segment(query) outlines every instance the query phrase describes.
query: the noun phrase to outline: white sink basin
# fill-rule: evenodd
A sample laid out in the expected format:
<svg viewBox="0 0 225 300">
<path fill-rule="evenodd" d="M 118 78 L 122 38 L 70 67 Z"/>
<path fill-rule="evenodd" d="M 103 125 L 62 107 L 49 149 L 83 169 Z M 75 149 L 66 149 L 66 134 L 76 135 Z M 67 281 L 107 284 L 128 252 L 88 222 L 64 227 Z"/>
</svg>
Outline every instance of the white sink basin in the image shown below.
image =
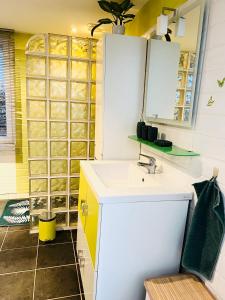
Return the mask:
<svg viewBox="0 0 225 300">
<path fill-rule="evenodd" d="M 172 167 L 165 164 L 163 166 L 163 174 L 148 174 L 146 168 L 138 166 L 136 161 L 81 161 L 81 169 L 85 174 L 89 181 L 93 189 L 102 203 L 111 201 L 116 202 L 127 201 L 131 202 L 146 201 L 155 201 L 183 200 L 192 198 L 192 193 L 190 178 L 180 171 Z"/>
<path fill-rule="evenodd" d="M 142 167 L 138 166 L 136 162 L 128 162 L 108 162 L 104 164 L 99 164 L 93 165 L 94 170 L 100 179 L 106 187 L 111 188 L 134 188 L 149 187 L 158 186 L 159 184 L 156 179 L 156 174 L 146 174 L 147 170 Z"/>
</svg>

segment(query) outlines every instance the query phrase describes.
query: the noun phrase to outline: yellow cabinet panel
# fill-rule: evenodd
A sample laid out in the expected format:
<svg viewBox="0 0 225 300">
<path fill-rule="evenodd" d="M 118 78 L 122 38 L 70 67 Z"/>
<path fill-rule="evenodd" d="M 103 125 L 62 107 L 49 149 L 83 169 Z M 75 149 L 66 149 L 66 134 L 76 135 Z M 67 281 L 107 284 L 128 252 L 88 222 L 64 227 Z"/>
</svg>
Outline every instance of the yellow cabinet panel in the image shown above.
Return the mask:
<svg viewBox="0 0 225 300">
<path fill-rule="evenodd" d="M 88 184 L 84 175 L 82 171 L 81 170 L 80 177 L 79 193 L 78 210 L 79 216 L 81 220 L 83 226 L 83 230 L 85 230 L 86 217 L 83 209 L 83 205 L 86 204 L 87 204 L 87 194 Z"/>
<path fill-rule="evenodd" d="M 89 186 L 88 185 L 87 198 L 87 204 L 88 204 L 87 208 L 88 208 L 86 220 L 85 232 L 90 252 L 91 258 L 92 258 L 93 266 L 95 266 L 96 247 L 97 241 L 98 221 L 98 217 L 99 205 L 97 199 Z"/>
</svg>

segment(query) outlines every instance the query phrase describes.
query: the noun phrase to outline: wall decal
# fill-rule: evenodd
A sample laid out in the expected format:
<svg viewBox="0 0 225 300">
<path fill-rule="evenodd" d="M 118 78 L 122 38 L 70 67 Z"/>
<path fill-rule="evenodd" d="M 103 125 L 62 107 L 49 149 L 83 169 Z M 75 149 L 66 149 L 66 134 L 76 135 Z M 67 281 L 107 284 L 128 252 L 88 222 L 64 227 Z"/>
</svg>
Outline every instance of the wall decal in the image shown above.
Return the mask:
<svg viewBox="0 0 225 300">
<path fill-rule="evenodd" d="M 225 81 L 225 77 L 221 80 L 217 80 L 218 85 L 221 89 L 224 85 Z"/>
<path fill-rule="evenodd" d="M 212 106 L 215 101 L 212 96 L 211 96 L 208 101 L 207 106 Z"/>
</svg>

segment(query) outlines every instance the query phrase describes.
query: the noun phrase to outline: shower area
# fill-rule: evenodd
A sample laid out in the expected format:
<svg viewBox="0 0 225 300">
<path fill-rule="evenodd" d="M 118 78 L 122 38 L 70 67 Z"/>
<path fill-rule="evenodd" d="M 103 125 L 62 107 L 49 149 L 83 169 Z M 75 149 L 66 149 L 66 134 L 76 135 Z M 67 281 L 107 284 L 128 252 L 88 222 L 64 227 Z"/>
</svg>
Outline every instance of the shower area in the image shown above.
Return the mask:
<svg viewBox="0 0 225 300">
<path fill-rule="evenodd" d="M 26 51 L 27 117 L 28 139 L 29 183 L 30 215 L 31 232 L 36 232 L 38 228 L 38 217 L 42 212 L 49 211 L 56 213 L 57 230 L 76 228 L 77 224 L 77 208 L 79 183 L 80 161 L 94 159 L 95 117 L 96 61 L 96 40 L 51 34 L 33 35 L 27 43 Z"/>
</svg>

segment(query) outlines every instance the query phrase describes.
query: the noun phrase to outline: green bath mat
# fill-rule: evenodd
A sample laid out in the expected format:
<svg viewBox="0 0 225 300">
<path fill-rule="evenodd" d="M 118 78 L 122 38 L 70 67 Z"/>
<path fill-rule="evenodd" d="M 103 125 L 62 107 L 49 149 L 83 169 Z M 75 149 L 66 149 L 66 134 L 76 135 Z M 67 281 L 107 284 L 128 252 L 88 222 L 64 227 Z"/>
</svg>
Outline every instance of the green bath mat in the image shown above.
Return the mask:
<svg viewBox="0 0 225 300">
<path fill-rule="evenodd" d="M 29 200 L 27 199 L 21 199 L 19 200 L 10 200 L 7 202 L 2 215 L 0 218 L 0 226 L 13 226 L 27 224 L 29 223 L 30 216 L 29 209 Z"/>
</svg>

